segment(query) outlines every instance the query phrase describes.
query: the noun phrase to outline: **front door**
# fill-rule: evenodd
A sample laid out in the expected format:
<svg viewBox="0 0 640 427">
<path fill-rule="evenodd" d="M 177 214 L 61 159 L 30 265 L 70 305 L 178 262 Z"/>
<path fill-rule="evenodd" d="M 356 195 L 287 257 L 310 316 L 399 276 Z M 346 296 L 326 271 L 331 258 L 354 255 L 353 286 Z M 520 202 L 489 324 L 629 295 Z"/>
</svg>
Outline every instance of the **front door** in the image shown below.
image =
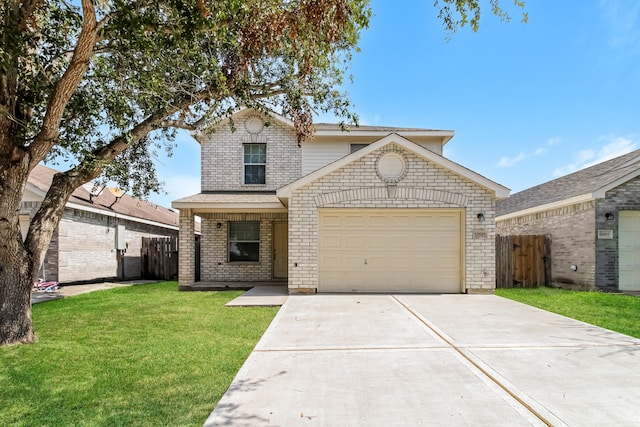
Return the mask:
<svg viewBox="0 0 640 427">
<path fill-rule="evenodd" d="M 273 278 L 286 279 L 288 276 L 288 222 L 273 222 Z"/>
</svg>

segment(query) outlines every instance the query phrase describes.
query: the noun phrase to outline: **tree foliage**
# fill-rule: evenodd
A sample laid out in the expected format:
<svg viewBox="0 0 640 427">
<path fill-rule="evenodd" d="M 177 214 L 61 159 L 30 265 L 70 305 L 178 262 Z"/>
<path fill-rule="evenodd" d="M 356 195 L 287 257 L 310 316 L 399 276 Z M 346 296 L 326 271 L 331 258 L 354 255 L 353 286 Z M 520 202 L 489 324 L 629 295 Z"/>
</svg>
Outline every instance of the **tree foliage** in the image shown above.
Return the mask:
<svg viewBox="0 0 640 427">
<path fill-rule="evenodd" d="M 439 9 L 439 17 L 443 24 L 447 32 L 451 35 L 461 28 L 468 27 L 475 32 L 479 31 L 480 25 L 481 14 L 483 1 L 479 0 L 434 0 L 435 7 Z M 510 22 L 512 15 L 505 10 L 499 0 L 489 0 L 488 5 L 493 15 L 497 17 L 503 22 Z M 525 9 L 525 0 L 512 0 L 515 8 L 520 10 L 522 23 L 528 22 L 528 14 Z"/>
<path fill-rule="evenodd" d="M 170 149 L 177 128 L 203 131 L 242 106 L 276 111 L 292 119 L 300 141 L 313 135 L 313 112 L 331 112 L 346 122 L 357 123 L 357 118 L 346 95 L 338 90 L 357 45 L 360 32 L 368 26 L 372 13 L 367 0 L 79 0 L 0 0 L 0 237 L 0 344 L 33 341 L 29 302 L 31 285 L 70 195 L 79 186 L 100 176 L 110 179 L 141 197 L 161 187 L 154 172 L 153 153 L 162 148 Z M 37 164 L 48 159 L 67 159 L 73 167 L 55 175 L 50 189 L 32 220 L 25 240 L 20 232 L 19 213 L 27 178 Z M 476 31 L 480 18 L 479 0 L 435 0 L 447 30 L 469 25 Z M 508 20 L 497 0 L 489 0 L 494 14 Z"/>
</svg>

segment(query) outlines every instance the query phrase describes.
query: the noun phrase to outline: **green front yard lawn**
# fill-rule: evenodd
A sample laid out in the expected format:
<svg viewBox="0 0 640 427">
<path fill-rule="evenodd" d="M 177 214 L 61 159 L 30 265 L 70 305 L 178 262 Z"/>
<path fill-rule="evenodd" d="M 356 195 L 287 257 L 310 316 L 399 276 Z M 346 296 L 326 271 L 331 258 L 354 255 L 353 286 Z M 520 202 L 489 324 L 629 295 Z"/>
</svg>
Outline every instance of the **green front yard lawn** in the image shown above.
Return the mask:
<svg viewBox="0 0 640 427">
<path fill-rule="evenodd" d="M 277 312 L 277 308 L 225 308 L 224 304 L 242 292 L 178 292 L 175 281 L 155 284 L 112 289 L 34 305 L 33 316 L 38 343 L 0 348 L 0 426 L 118 426 L 202 425 Z"/>
<path fill-rule="evenodd" d="M 550 288 L 538 288 L 534 289 L 497 289 L 496 294 L 500 296 L 514 300 L 608 329 L 635 337 L 640 338 L 640 297 L 636 297 L 627 295 L 595 292 L 581 292 Z"/>
<path fill-rule="evenodd" d="M 175 281 L 155 284 L 113 289 L 35 305 L 33 309 L 34 324 L 39 340 L 34 344 L 0 348 L 0 425 L 23 426 L 202 425 L 277 312 L 278 308 L 227 308 L 223 305 L 241 292 L 212 292 L 202 293 L 178 292 Z M 640 298 L 622 295 L 540 288 L 536 289 L 498 289 L 495 294 L 640 338 Z"/>
</svg>

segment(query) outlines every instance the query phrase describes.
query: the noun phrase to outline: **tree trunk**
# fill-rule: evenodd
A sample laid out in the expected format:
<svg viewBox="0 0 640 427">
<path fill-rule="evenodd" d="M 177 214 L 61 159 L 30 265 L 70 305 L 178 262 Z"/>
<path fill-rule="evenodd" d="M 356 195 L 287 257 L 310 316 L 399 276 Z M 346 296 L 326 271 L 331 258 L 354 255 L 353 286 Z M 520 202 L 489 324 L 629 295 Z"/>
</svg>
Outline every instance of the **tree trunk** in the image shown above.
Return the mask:
<svg viewBox="0 0 640 427">
<path fill-rule="evenodd" d="M 29 172 L 29 158 L 28 153 L 15 144 L 13 150 L 7 150 L 12 154 L 0 160 L 0 198 L 2 202 L 0 206 L 0 345 L 34 341 L 34 336 L 31 318 L 31 308 L 30 299 L 33 282 L 32 272 L 33 258 L 26 249 L 23 242 L 19 219 L 20 206 L 23 192 Z M 10 128 L 7 122 L 0 121 L 0 130 L 3 134 L 0 143 L 7 145 L 9 133 L 5 130 Z"/>
<path fill-rule="evenodd" d="M 5 252 L 0 250 L 0 255 L 3 260 L 0 270 L 0 310 L 0 345 L 33 342 L 35 338 L 32 322 L 31 307 L 31 290 L 33 283 L 30 270 L 26 262 L 16 257 L 8 263 L 5 262 Z"/>
</svg>

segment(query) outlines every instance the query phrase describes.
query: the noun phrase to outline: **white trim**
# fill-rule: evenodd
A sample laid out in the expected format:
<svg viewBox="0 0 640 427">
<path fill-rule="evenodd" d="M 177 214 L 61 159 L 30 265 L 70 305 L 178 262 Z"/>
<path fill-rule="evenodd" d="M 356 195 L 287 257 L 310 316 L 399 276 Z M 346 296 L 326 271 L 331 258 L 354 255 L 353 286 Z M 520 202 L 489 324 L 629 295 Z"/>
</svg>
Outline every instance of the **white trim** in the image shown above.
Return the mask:
<svg viewBox="0 0 640 427">
<path fill-rule="evenodd" d="M 380 129 L 382 130 L 366 129 L 353 128 L 347 131 L 335 130 L 336 129 L 326 130 L 319 129 L 314 132 L 314 136 L 323 137 L 331 136 L 332 137 L 336 136 L 341 137 L 369 137 L 374 136 L 382 137 L 394 133 L 403 137 L 416 137 L 420 136 L 425 137 L 438 137 L 442 138 L 442 146 L 444 144 L 454 137 L 454 131 L 442 130 L 406 130 Z"/>
<path fill-rule="evenodd" d="M 189 209 L 196 210 L 201 213 L 206 212 L 231 212 L 240 213 L 263 212 L 288 212 L 287 208 L 283 206 L 280 202 L 276 203 L 227 203 L 187 202 L 172 202 L 172 207 L 178 209 Z"/>
<path fill-rule="evenodd" d="M 378 140 L 361 149 L 342 158 L 278 189 L 276 193 L 279 198 L 286 204 L 286 199 L 290 198 L 293 191 L 351 163 L 389 144 L 394 143 L 409 151 L 441 166 L 451 171 L 456 174 L 466 178 L 493 192 L 498 199 L 509 197 L 510 190 L 509 189 L 486 178 L 415 143 L 410 141 L 398 134 L 390 134 L 385 137 Z"/>
<path fill-rule="evenodd" d="M 640 175 L 640 168 L 639 168 L 624 176 L 616 180 L 611 182 L 600 188 L 594 191 L 593 194 L 594 198 L 606 198 L 606 192 L 621 185 L 630 180 Z"/>
<path fill-rule="evenodd" d="M 569 198 L 554 202 L 541 205 L 498 216 L 494 220 L 499 221 L 506 220 L 522 216 L 529 215 L 575 204 L 587 202 L 596 199 L 593 193 L 589 193 Z"/>
</svg>

